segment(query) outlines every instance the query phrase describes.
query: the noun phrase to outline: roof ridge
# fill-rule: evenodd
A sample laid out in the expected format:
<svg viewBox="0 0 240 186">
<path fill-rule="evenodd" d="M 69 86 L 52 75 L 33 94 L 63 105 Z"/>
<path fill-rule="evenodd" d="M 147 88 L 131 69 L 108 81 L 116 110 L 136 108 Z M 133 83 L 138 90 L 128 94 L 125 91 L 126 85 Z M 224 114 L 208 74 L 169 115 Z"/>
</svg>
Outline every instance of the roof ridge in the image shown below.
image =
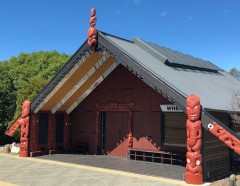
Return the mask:
<svg viewBox="0 0 240 186">
<path fill-rule="evenodd" d="M 132 41 L 128 39 L 127 39 L 114 35 L 108 33 L 98 30 L 98 34 L 99 33 L 103 35 L 112 37 L 123 40 L 129 42 L 133 43 L 133 41 Z"/>
</svg>

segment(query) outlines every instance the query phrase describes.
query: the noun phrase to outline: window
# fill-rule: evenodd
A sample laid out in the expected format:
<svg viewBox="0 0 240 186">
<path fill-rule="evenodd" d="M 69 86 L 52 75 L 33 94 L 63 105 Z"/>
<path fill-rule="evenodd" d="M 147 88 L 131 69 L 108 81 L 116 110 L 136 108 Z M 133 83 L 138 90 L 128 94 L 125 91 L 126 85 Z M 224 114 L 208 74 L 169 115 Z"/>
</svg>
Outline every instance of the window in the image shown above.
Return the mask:
<svg viewBox="0 0 240 186">
<path fill-rule="evenodd" d="M 39 131 L 39 136 L 38 140 L 39 144 L 47 144 L 48 140 L 48 113 L 40 113 Z"/>
<path fill-rule="evenodd" d="M 162 141 L 164 146 L 169 146 L 186 147 L 186 122 L 187 118 L 186 114 L 182 113 L 171 113 L 165 112 L 167 113 L 163 113 L 163 139 Z"/>
<path fill-rule="evenodd" d="M 105 146 L 106 130 L 106 112 L 100 112 L 100 128 L 101 132 L 100 137 L 100 148 L 99 150 L 101 151 L 98 153 L 102 155 L 105 154 Z"/>
<path fill-rule="evenodd" d="M 63 134 L 64 130 L 64 114 L 60 113 L 62 114 L 57 114 L 56 121 L 56 143 L 63 143 L 63 138 L 64 132 Z"/>
</svg>

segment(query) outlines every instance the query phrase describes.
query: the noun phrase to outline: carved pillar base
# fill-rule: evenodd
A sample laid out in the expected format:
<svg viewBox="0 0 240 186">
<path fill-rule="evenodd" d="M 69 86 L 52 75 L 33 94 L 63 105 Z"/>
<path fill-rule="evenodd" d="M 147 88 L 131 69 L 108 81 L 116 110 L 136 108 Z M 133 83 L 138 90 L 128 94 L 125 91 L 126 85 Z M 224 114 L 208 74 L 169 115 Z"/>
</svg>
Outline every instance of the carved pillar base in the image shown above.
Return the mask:
<svg viewBox="0 0 240 186">
<path fill-rule="evenodd" d="M 19 151 L 19 157 L 28 157 L 28 151 Z"/>
<path fill-rule="evenodd" d="M 203 175 L 201 174 L 192 174 L 187 172 L 185 175 L 185 179 L 186 183 L 191 184 L 203 184 Z"/>
</svg>

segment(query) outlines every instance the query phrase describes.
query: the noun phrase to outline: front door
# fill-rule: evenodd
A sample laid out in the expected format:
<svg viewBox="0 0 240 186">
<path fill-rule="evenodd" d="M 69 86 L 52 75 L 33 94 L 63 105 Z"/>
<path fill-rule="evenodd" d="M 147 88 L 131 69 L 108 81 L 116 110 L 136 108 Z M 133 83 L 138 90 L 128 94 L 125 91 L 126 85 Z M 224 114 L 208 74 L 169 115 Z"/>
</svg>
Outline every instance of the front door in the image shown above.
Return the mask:
<svg viewBox="0 0 240 186">
<path fill-rule="evenodd" d="M 127 136 L 128 134 L 128 122 L 127 124 L 128 113 L 126 112 L 122 112 L 118 111 L 120 112 L 105 112 L 105 113 L 104 117 L 101 117 L 101 132 L 100 139 L 101 137 L 101 142 L 104 142 L 104 149 L 101 149 L 103 154 L 114 156 L 126 157 L 127 156 L 128 140 Z M 104 124 L 103 120 L 104 121 L 106 122 Z"/>
</svg>

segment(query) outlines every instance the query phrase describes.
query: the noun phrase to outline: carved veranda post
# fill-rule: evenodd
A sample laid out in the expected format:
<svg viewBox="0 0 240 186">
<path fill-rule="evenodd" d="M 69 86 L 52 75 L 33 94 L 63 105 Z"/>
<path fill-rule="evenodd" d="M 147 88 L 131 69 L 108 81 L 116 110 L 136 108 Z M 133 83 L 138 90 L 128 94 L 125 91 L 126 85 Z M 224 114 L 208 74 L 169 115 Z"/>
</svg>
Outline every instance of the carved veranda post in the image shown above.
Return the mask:
<svg viewBox="0 0 240 186">
<path fill-rule="evenodd" d="M 129 108 L 128 113 L 128 147 L 129 149 L 133 148 L 133 112 L 134 102 L 131 102 L 128 107 Z"/>
<path fill-rule="evenodd" d="M 187 97 L 186 106 L 186 110 L 187 116 L 188 118 L 186 123 L 187 141 L 187 152 L 186 156 L 187 160 L 186 169 L 185 179 L 186 183 L 193 184 L 202 184 L 203 182 L 202 167 L 202 156 L 201 152 L 202 140 L 202 127 L 200 118 L 201 112 L 201 110 L 200 99 L 198 95 L 192 94 Z"/>
<path fill-rule="evenodd" d="M 50 113 L 49 114 L 49 119 L 48 123 L 49 121 L 48 130 L 48 149 L 51 150 L 55 150 L 56 146 L 56 118 L 54 114 Z"/>
<path fill-rule="evenodd" d="M 96 103 L 96 113 L 95 128 L 95 134 L 96 132 L 95 137 L 95 141 L 96 151 L 97 155 L 99 153 L 100 143 L 100 138 L 99 140 L 100 136 L 100 107 L 98 103 Z"/>
<path fill-rule="evenodd" d="M 31 114 L 31 118 L 30 120 L 31 122 L 29 130 L 30 128 L 30 152 L 33 152 L 38 150 L 38 136 L 39 130 L 38 132 L 39 126 L 39 115 L 38 113 L 36 114 Z"/>
<path fill-rule="evenodd" d="M 71 119 L 70 115 L 69 115 L 65 113 L 64 114 L 64 149 L 68 151 L 69 150 L 70 150 L 72 145 L 71 142 L 71 138 L 72 134 L 71 132 L 72 130 Z"/>
</svg>

